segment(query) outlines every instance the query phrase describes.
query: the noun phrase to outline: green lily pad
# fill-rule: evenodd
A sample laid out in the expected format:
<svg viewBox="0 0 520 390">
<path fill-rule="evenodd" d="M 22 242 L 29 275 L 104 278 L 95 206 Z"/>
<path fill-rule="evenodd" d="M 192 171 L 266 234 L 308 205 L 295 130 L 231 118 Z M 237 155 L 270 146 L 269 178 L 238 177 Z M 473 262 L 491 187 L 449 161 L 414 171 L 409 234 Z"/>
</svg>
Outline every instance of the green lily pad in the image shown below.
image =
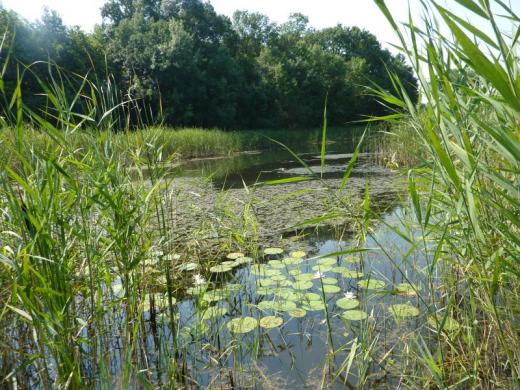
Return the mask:
<svg viewBox="0 0 520 390">
<path fill-rule="evenodd" d="M 280 269 L 285 268 L 285 264 L 281 263 L 283 262 L 279 260 L 270 260 L 268 263 L 269 266 L 276 269 Z"/>
<path fill-rule="evenodd" d="M 188 288 L 185 292 L 189 295 L 195 296 L 193 295 L 199 295 L 205 292 L 207 288 L 207 285 L 198 285 L 200 286 L 196 286 Z"/>
<path fill-rule="evenodd" d="M 287 266 L 292 266 L 299 265 L 304 262 L 302 258 L 294 258 L 290 257 L 288 258 L 282 259 L 282 262 Z"/>
<path fill-rule="evenodd" d="M 305 316 L 307 312 L 304 309 L 300 308 L 296 308 L 296 309 L 288 311 L 289 316 L 296 318 L 301 318 Z"/>
<path fill-rule="evenodd" d="M 408 283 L 400 283 L 396 285 L 396 289 L 399 294 L 410 296 L 417 295 L 418 290 L 419 291 L 418 287 L 412 284 Z"/>
<path fill-rule="evenodd" d="M 361 260 L 359 257 L 355 256 L 347 256 L 342 260 L 348 263 L 358 264 Z"/>
<path fill-rule="evenodd" d="M 295 281 L 299 282 L 310 281 L 314 279 L 314 275 L 309 273 L 300 273 L 302 274 L 294 275 L 294 277 Z"/>
<path fill-rule="evenodd" d="M 360 302 L 356 299 L 341 298 L 336 301 L 336 305 L 340 308 L 346 310 L 350 310 L 355 308 L 359 306 Z"/>
<path fill-rule="evenodd" d="M 266 310 L 274 310 L 274 301 L 262 301 L 257 304 L 258 309 L 265 311 Z"/>
<path fill-rule="evenodd" d="M 299 298 L 299 294 L 289 289 L 283 288 L 281 288 L 274 292 L 274 296 L 275 295 L 281 298 L 292 301 L 297 301 Z"/>
<path fill-rule="evenodd" d="M 223 265 L 216 265 L 218 266 L 214 266 L 209 269 L 211 273 L 225 273 L 231 271 L 232 269 L 231 267 Z"/>
<path fill-rule="evenodd" d="M 334 267 L 330 265 L 318 265 L 320 264 L 313 266 L 312 269 L 314 271 L 323 273 L 331 271 Z"/>
<path fill-rule="evenodd" d="M 230 260 L 235 260 L 237 259 L 246 256 L 242 253 L 238 252 L 232 252 L 234 253 L 230 253 L 225 257 Z"/>
<path fill-rule="evenodd" d="M 293 269 L 288 272 L 289 274 L 293 276 L 297 276 L 302 274 L 305 273 L 301 270 L 297 268 L 295 269 Z"/>
<path fill-rule="evenodd" d="M 322 287 L 324 292 L 327 294 L 333 294 L 338 293 L 342 290 L 341 289 L 339 286 L 333 285 L 323 285 Z"/>
<path fill-rule="evenodd" d="M 445 321 L 442 330 L 446 332 L 447 333 L 452 333 L 458 331 L 460 328 L 460 323 L 452 317 L 448 316 Z M 442 315 L 438 315 L 437 318 L 434 316 L 430 316 L 427 321 L 427 323 L 431 326 L 436 329 L 441 325 L 443 320 L 444 320 L 444 316 Z"/>
<path fill-rule="evenodd" d="M 419 315 L 420 313 L 419 309 L 409 304 L 394 304 L 389 307 L 389 311 L 396 317 L 398 318 L 415 317 Z"/>
<path fill-rule="evenodd" d="M 316 293 L 308 292 L 310 293 L 306 293 L 302 296 L 308 301 L 321 301 L 322 297 L 322 296 Z"/>
<path fill-rule="evenodd" d="M 348 270 L 341 273 L 342 276 L 346 278 L 358 279 L 364 276 L 362 272 L 360 272 L 352 270 Z"/>
<path fill-rule="evenodd" d="M 249 257 L 239 257 L 234 261 L 235 265 L 236 266 L 240 266 L 246 264 L 248 264 L 253 262 L 253 258 Z"/>
<path fill-rule="evenodd" d="M 196 263 L 191 262 L 189 263 L 181 264 L 178 268 L 179 271 L 186 272 L 190 272 L 195 270 L 200 266 Z"/>
<path fill-rule="evenodd" d="M 235 261 L 229 260 L 227 261 L 223 261 L 220 265 L 232 268 L 236 266 L 236 265 Z"/>
<path fill-rule="evenodd" d="M 306 256 L 306 253 L 303 251 L 294 251 L 290 253 L 290 257 L 297 258 L 302 258 Z"/>
<path fill-rule="evenodd" d="M 283 323 L 283 319 L 279 317 L 273 316 L 267 316 L 262 318 L 261 318 L 259 322 L 260 327 L 267 329 L 270 329 L 281 326 Z"/>
<path fill-rule="evenodd" d="M 327 284 L 331 285 L 339 283 L 338 282 L 338 280 L 332 277 L 324 277 L 326 278 L 322 278 L 321 281 L 323 284 Z"/>
<path fill-rule="evenodd" d="M 283 253 L 285 251 L 281 248 L 273 247 L 269 248 L 267 248 L 264 250 L 264 254 L 269 256 L 274 255 L 279 255 Z"/>
<path fill-rule="evenodd" d="M 322 259 L 318 259 L 317 262 L 318 265 L 326 265 L 330 266 L 338 264 L 337 263 L 336 259 L 332 258 L 320 258 Z"/>
<path fill-rule="evenodd" d="M 277 282 L 286 280 L 287 278 L 286 276 L 282 274 L 277 274 L 279 275 L 274 275 L 270 277 L 270 279 Z"/>
<path fill-rule="evenodd" d="M 220 300 L 226 299 L 228 297 L 228 293 L 225 291 L 218 289 L 219 290 L 214 290 L 205 292 L 202 298 L 204 301 L 209 302 L 216 302 Z"/>
<path fill-rule="evenodd" d="M 297 281 L 292 284 L 292 285 L 294 289 L 301 290 L 305 290 L 309 289 L 313 287 L 313 283 L 310 281 Z"/>
<path fill-rule="evenodd" d="M 204 311 L 202 318 L 204 320 L 208 320 L 214 318 L 219 318 L 224 316 L 228 312 L 227 308 L 226 308 L 214 306 L 210 307 Z"/>
<path fill-rule="evenodd" d="M 359 321 L 364 320 L 368 318 L 368 314 L 364 311 L 358 310 L 347 310 L 341 314 L 341 317 L 346 320 L 351 321 Z"/>
<path fill-rule="evenodd" d="M 297 307 L 296 303 L 292 301 L 286 300 L 282 301 L 279 301 L 275 302 L 273 306 L 274 310 L 284 312 L 296 309 Z"/>
<path fill-rule="evenodd" d="M 331 269 L 331 271 L 335 273 L 342 274 L 346 272 L 350 272 L 350 269 L 348 267 L 342 266 L 336 266 Z"/>
<path fill-rule="evenodd" d="M 374 279 L 369 279 L 365 280 L 362 280 L 357 283 L 359 287 L 364 289 L 375 290 L 384 288 L 386 285 L 385 281 Z"/>
<path fill-rule="evenodd" d="M 236 334 L 242 334 L 250 332 L 258 326 L 258 322 L 255 318 L 251 317 L 242 317 L 233 319 L 227 323 L 227 327 L 230 332 Z"/>
<path fill-rule="evenodd" d="M 271 295 L 273 292 L 271 288 L 265 287 L 257 287 L 256 292 L 259 295 Z"/>
<path fill-rule="evenodd" d="M 268 287 L 272 286 L 276 284 L 275 281 L 274 281 L 270 279 L 260 279 L 256 282 L 262 287 Z"/>
<path fill-rule="evenodd" d="M 318 311 L 323 310 L 325 309 L 324 304 L 322 301 L 311 300 L 313 301 L 308 301 L 302 304 L 302 308 L 307 311 Z"/>
</svg>

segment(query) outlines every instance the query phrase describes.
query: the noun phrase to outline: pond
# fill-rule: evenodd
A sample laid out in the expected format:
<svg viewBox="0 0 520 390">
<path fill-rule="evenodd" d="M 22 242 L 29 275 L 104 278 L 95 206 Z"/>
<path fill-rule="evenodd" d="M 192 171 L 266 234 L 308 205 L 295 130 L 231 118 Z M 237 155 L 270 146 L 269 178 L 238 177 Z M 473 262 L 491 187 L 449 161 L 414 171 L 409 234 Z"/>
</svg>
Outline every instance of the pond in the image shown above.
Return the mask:
<svg viewBox="0 0 520 390">
<path fill-rule="evenodd" d="M 426 337 L 430 334 L 429 321 L 435 321 L 424 309 L 428 299 L 421 271 L 431 263 L 428 241 L 406 223 L 410 218 L 403 199 L 393 199 L 384 207 L 370 206 L 383 211 L 348 233 L 335 227 L 317 228 L 284 248 L 260 248 L 258 253 L 230 253 L 221 262 L 208 270 L 195 263 L 183 264 L 179 270 L 193 284 L 178 295 L 174 312 L 169 312 L 166 293 L 150 295 L 144 318 L 151 332 L 143 347 L 157 382 L 167 382 L 164 374 L 169 356 L 182 356 L 184 360 L 184 386 L 211 388 L 313 389 L 324 387 L 338 389 L 363 387 L 380 388 L 395 388 L 399 373 L 412 369 L 415 362 L 401 358 L 401 340 L 419 332 Z M 204 160 L 189 162 L 180 168 L 176 175 L 210 177 L 214 186 L 231 189 L 264 181 L 310 174 L 309 170 L 321 173 L 320 157 L 313 151 L 300 154 L 308 168 L 284 150 L 257 154 L 245 154 L 224 159 Z M 328 154 L 322 178 L 324 182 L 341 178 L 352 155 L 352 143 L 344 148 L 337 144 Z M 353 172 L 353 177 L 387 180 L 391 176 L 397 184 L 398 178 L 386 168 L 375 165 L 369 154 L 362 154 Z M 388 196 L 397 197 L 399 193 L 390 191 Z M 162 255 L 155 260 L 160 264 Z"/>
</svg>

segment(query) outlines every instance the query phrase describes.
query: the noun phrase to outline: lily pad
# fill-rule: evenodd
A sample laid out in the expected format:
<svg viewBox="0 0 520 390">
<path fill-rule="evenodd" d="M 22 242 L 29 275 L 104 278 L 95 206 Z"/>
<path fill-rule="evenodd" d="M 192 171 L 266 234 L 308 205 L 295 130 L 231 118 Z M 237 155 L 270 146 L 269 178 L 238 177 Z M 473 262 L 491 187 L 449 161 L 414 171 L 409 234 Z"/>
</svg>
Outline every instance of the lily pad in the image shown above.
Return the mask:
<svg viewBox="0 0 520 390">
<path fill-rule="evenodd" d="M 262 301 L 257 304 L 258 309 L 265 311 L 266 310 L 274 310 L 274 301 Z"/>
<path fill-rule="evenodd" d="M 293 269 L 288 272 L 290 275 L 295 276 L 295 277 L 299 275 L 303 274 L 305 273 L 301 270 L 297 268 L 295 269 Z"/>
<path fill-rule="evenodd" d="M 394 304 L 389 307 L 389 311 L 397 318 L 415 317 L 419 315 L 420 313 L 419 309 L 409 304 Z"/>
<path fill-rule="evenodd" d="M 294 289 L 301 290 L 305 290 L 309 289 L 313 287 L 313 283 L 310 281 L 297 281 L 292 284 L 292 285 Z"/>
<path fill-rule="evenodd" d="M 270 277 L 270 279 L 276 282 L 283 281 L 287 279 L 287 277 L 286 276 L 282 274 L 277 274 L 279 275 L 274 275 Z"/>
<path fill-rule="evenodd" d="M 214 318 L 219 318 L 224 316 L 228 312 L 227 308 L 214 306 L 210 307 L 204 311 L 202 318 L 204 320 L 208 320 Z"/>
<path fill-rule="evenodd" d="M 269 262 L 267 264 L 272 268 L 278 269 L 285 268 L 285 264 L 283 263 L 279 260 L 269 260 Z"/>
<path fill-rule="evenodd" d="M 310 281 L 314 279 L 314 275 L 309 273 L 301 273 L 303 274 L 294 275 L 294 279 L 298 282 Z"/>
<path fill-rule="evenodd" d="M 418 290 L 419 291 L 418 287 L 412 284 L 408 283 L 400 283 L 396 285 L 396 289 L 399 294 L 410 296 L 417 295 Z"/>
<path fill-rule="evenodd" d="M 296 309 L 297 307 L 296 303 L 292 301 L 286 300 L 282 301 L 278 301 L 273 304 L 273 306 L 274 310 L 284 312 Z"/>
<path fill-rule="evenodd" d="M 351 321 L 359 321 L 364 320 L 368 318 L 368 314 L 364 311 L 358 310 L 347 310 L 341 314 L 341 317 L 346 320 Z"/>
<path fill-rule="evenodd" d="M 336 301 L 336 305 L 340 308 L 346 310 L 350 310 L 355 308 L 359 306 L 360 302 L 356 299 L 341 298 Z"/>
<path fill-rule="evenodd" d="M 290 253 L 290 257 L 297 258 L 302 258 L 306 256 L 306 253 L 303 251 L 294 251 Z"/>
<path fill-rule="evenodd" d="M 341 289 L 339 286 L 333 285 L 323 285 L 323 291 L 327 294 L 333 294 L 337 293 L 341 291 Z"/>
<path fill-rule="evenodd" d="M 323 273 L 331 271 L 333 268 L 333 266 L 329 265 L 318 265 L 320 264 L 313 266 L 312 269 L 314 271 Z"/>
<path fill-rule="evenodd" d="M 232 268 L 236 266 L 236 262 L 233 260 L 234 261 L 230 260 L 229 260 L 227 261 L 223 261 L 220 265 Z"/>
<path fill-rule="evenodd" d="M 262 287 L 267 287 L 272 286 L 276 284 L 275 281 L 274 281 L 270 279 L 261 279 L 257 280 L 258 284 Z"/>
<path fill-rule="evenodd" d="M 214 290 L 205 292 L 202 298 L 204 301 L 209 302 L 216 302 L 220 300 L 226 299 L 228 297 L 228 293 L 224 291 L 219 289 L 220 290 Z"/>
<path fill-rule="evenodd" d="M 350 269 L 348 267 L 342 266 L 336 266 L 331 269 L 331 271 L 335 273 L 342 274 L 346 272 L 350 272 Z"/>
<path fill-rule="evenodd" d="M 447 333 L 452 333 L 457 331 L 460 327 L 460 323 L 452 317 L 448 316 L 445 320 L 442 330 L 446 332 Z M 436 329 L 441 325 L 443 320 L 444 320 L 444 315 L 440 315 L 436 317 L 434 316 L 430 316 L 427 321 L 427 323 L 431 326 Z"/>
<path fill-rule="evenodd" d="M 251 263 L 254 260 L 250 257 L 238 257 L 234 262 L 236 267 L 237 266 L 238 266 Z"/>
<path fill-rule="evenodd" d="M 313 301 L 309 301 L 302 304 L 302 308 L 307 311 L 318 311 L 323 310 L 325 309 L 324 304 L 322 301 L 311 300 Z"/>
<path fill-rule="evenodd" d="M 274 255 L 279 255 L 283 253 L 285 251 L 281 248 L 273 247 L 269 248 L 267 248 L 264 250 L 264 254 L 269 256 Z"/>
<path fill-rule="evenodd" d="M 233 319 L 227 323 L 227 327 L 230 332 L 236 334 L 242 334 L 250 332 L 255 329 L 258 325 L 258 321 L 252 317 L 242 317 Z"/>
<path fill-rule="evenodd" d="M 359 272 L 360 271 L 349 270 L 348 271 L 342 272 L 341 275 L 346 278 L 359 279 L 359 278 L 363 277 L 363 273 Z"/>
<path fill-rule="evenodd" d="M 359 257 L 355 256 L 347 256 L 343 258 L 343 262 L 344 261 L 348 263 L 358 264 L 361 260 Z"/>
<path fill-rule="evenodd" d="M 332 277 L 324 277 L 326 278 L 322 278 L 321 281 L 324 284 L 333 285 L 338 283 L 338 280 Z"/>
<path fill-rule="evenodd" d="M 256 292 L 259 295 L 271 295 L 273 292 L 271 288 L 265 287 L 257 287 Z"/>
<path fill-rule="evenodd" d="M 359 287 L 364 289 L 375 290 L 384 288 L 386 285 L 385 281 L 374 279 L 369 279 L 365 280 L 362 280 L 357 283 Z"/>
<path fill-rule="evenodd" d="M 337 263 L 336 259 L 332 258 L 320 258 L 322 259 L 318 259 L 317 262 L 318 265 L 330 265 L 328 266 L 336 265 Z"/>
<path fill-rule="evenodd" d="M 200 294 L 205 292 L 207 288 L 207 285 L 198 285 L 200 286 L 196 286 L 188 288 L 185 292 L 189 295 L 195 296 L 193 295 L 200 295 Z"/>
<path fill-rule="evenodd" d="M 310 293 L 306 293 L 302 296 L 308 301 L 321 301 L 322 297 L 322 296 L 316 293 L 308 292 Z"/>
<path fill-rule="evenodd" d="M 301 318 L 305 316 L 307 312 L 304 309 L 300 308 L 296 308 L 296 309 L 288 311 L 289 316 L 296 318 Z"/>
<path fill-rule="evenodd" d="M 303 259 L 301 258 L 296 258 L 291 257 L 283 259 L 282 260 L 282 261 L 285 265 L 290 266 L 294 266 L 303 263 Z"/>
<path fill-rule="evenodd" d="M 246 256 L 242 253 L 238 252 L 232 252 L 234 253 L 230 253 L 225 257 L 230 260 L 235 260 L 237 259 Z"/>
<path fill-rule="evenodd" d="M 281 326 L 283 323 L 283 319 L 279 317 L 273 316 L 267 316 L 262 318 L 261 318 L 259 322 L 260 327 L 267 329 L 270 329 Z"/>
<path fill-rule="evenodd" d="M 186 272 L 190 272 L 195 270 L 198 268 L 198 264 L 196 263 L 191 262 L 189 263 L 181 264 L 178 268 L 179 271 Z"/>
<path fill-rule="evenodd" d="M 216 265 L 218 266 L 214 266 L 209 269 L 211 273 L 224 273 L 229 272 L 233 269 L 231 267 L 223 265 Z"/>
</svg>

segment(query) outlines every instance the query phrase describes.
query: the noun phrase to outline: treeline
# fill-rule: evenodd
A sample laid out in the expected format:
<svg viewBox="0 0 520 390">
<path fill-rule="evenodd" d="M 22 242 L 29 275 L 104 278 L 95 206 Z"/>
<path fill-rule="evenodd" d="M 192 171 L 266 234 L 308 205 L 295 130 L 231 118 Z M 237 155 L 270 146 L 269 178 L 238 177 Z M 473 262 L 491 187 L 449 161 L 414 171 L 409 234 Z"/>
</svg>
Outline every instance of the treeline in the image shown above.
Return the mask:
<svg viewBox="0 0 520 390">
<path fill-rule="evenodd" d="M 31 23 L 0 7 L 0 33 L 7 31 L 3 54 L 10 53 L 11 59 L 6 75 L 6 89 L 15 88 L 22 64 L 34 64 L 25 73 L 22 87 L 25 103 L 36 112 L 46 103 L 41 84 L 50 77 L 48 62 L 56 63 L 77 81 L 85 75 L 99 83 L 99 88 L 117 90 L 118 99 L 137 99 L 148 120 L 159 119 L 170 125 L 230 128 L 291 128 L 315 126 L 321 123 L 324 103 L 327 95 L 329 120 L 334 125 L 341 125 L 367 115 L 385 114 L 385 107 L 366 92 L 365 86 L 375 84 L 387 89 L 392 88 L 388 71 L 395 72 L 405 84 L 412 99 L 417 99 L 416 82 L 411 69 L 400 55 L 395 56 L 383 48 L 374 35 L 355 27 L 338 26 L 319 30 L 313 29 L 304 15 L 294 13 L 285 24 L 275 24 L 262 14 L 238 11 L 230 18 L 217 14 L 211 4 L 197 0 L 109 0 L 102 8 L 103 23 L 87 34 L 79 28 L 66 26 L 55 12 L 45 11 L 39 22 Z M 74 82 L 62 82 L 72 93 Z"/>
</svg>

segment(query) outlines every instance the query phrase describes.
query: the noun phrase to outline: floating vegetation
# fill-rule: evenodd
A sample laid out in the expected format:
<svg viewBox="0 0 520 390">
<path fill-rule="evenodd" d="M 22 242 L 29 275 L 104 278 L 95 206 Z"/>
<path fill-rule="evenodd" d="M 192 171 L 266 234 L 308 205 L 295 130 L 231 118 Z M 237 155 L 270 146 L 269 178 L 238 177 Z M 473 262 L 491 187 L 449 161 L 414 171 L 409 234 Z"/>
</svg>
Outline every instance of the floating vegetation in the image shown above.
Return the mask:
<svg viewBox="0 0 520 390">
<path fill-rule="evenodd" d="M 253 258 L 244 256 L 245 257 L 240 257 L 235 260 L 234 262 L 236 266 L 238 266 L 251 263 L 253 262 Z"/>
<path fill-rule="evenodd" d="M 197 270 L 199 266 L 198 264 L 193 262 L 188 262 L 190 263 L 184 263 L 177 267 L 178 270 L 182 272 L 189 272 Z"/>
<path fill-rule="evenodd" d="M 438 329 L 442 324 L 442 330 L 448 333 L 452 333 L 458 331 L 460 328 L 460 323 L 451 316 L 447 316 L 445 319 L 443 315 L 439 315 L 437 316 L 433 315 L 427 318 L 427 323 L 435 329 Z M 443 323 L 444 320 L 444 325 Z"/>
<path fill-rule="evenodd" d="M 272 286 L 276 284 L 274 280 L 270 279 L 260 279 L 256 282 L 262 287 L 267 287 Z"/>
<path fill-rule="evenodd" d="M 281 248 L 273 247 L 269 248 L 267 248 L 264 250 L 264 254 L 269 256 L 274 255 L 279 255 L 283 253 L 285 251 Z"/>
<path fill-rule="evenodd" d="M 299 250 L 298 251 L 294 251 L 290 253 L 290 257 L 297 258 L 302 258 L 306 256 L 306 252 Z"/>
<path fill-rule="evenodd" d="M 302 274 L 294 275 L 294 277 L 295 281 L 300 282 L 306 281 L 310 281 L 314 279 L 314 275 L 309 273 L 300 273 Z"/>
<path fill-rule="evenodd" d="M 313 287 L 313 283 L 311 281 L 301 280 L 297 280 L 299 281 L 295 281 L 292 285 L 294 289 L 301 290 L 305 290 L 310 289 Z"/>
<path fill-rule="evenodd" d="M 280 269 L 285 268 L 285 264 L 281 262 L 283 261 L 277 260 L 270 260 L 268 263 L 270 267 L 277 269 Z"/>
<path fill-rule="evenodd" d="M 347 256 L 342 259 L 346 262 L 349 263 L 357 264 L 361 262 L 361 259 L 359 257 L 355 256 Z"/>
<path fill-rule="evenodd" d="M 238 252 L 232 252 L 234 253 L 230 253 L 225 257 L 230 260 L 235 260 L 242 257 L 245 257 L 245 254 Z"/>
<path fill-rule="evenodd" d="M 288 266 L 294 266 L 299 265 L 304 262 L 302 258 L 298 258 L 290 257 L 282 260 L 283 263 Z"/>
<path fill-rule="evenodd" d="M 257 304 L 258 309 L 259 309 L 263 311 L 270 310 L 274 310 L 274 301 L 262 301 Z"/>
<path fill-rule="evenodd" d="M 285 312 L 293 310 L 297 308 L 297 306 L 295 302 L 288 300 L 284 301 L 278 301 L 273 304 L 273 309 L 277 311 Z"/>
<path fill-rule="evenodd" d="M 356 299 L 342 298 L 336 301 L 336 305 L 340 308 L 346 310 L 350 310 L 355 308 L 359 306 L 360 302 Z"/>
<path fill-rule="evenodd" d="M 337 263 L 336 259 L 332 258 L 320 258 L 322 259 L 318 259 L 317 262 L 318 265 L 330 265 L 328 266 L 336 265 Z"/>
<path fill-rule="evenodd" d="M 333 268 L 333 266 L 329 265 L 318 265 L 320 264 L 313 266 L 312 269 L 314 271 L 324 273 L 331 271 Z"/>
<path fill-rule="evenodd" d="M 396 285 L 396 289 L 399 294 L 410 296 L 417 295 L 417 292 L 420 291 L 418 287 L 412 284 L 408 283 L 401 283 Z"/>
<path fill-rule="evenodd" d="M 281 317 L 273 316 L 267 316 L 262 318 L 261 318 L 259 322 L 260 327 L 267 329 L 270 329 L 281 326 L 283 324 L 283 320 Z"/>
<path fill-rule="evenodd" d="M 342 289 L 338 286 L 328 284 L 330 285 L 323 285 L 322 288 L 324 293 L 328 294 L 332 294 L 339 293 L 341 290 Z"/>
<path fill-rule="evenodd" d="M 287 312 L 289 316 L 296 318 L 301 318 L 305 316 L 307 312 L 303 309 L 301 308 L 297 308 Z"/>
<path fill-rule="evenodd" d="M 419 315 L 420 313 L 419 309 L 407 303 L 405 304 L 396 304 L 392 305 L 389 307 L 389 311 L 397 318 L 415 317 Z"/>
<path fill-rule="evenodd" d="M 271 295 L 273 292 L 273 290 L 267 287 L 257 287 L 256 291 L 258 295 Z"/>
<path fill-rule="evenodd" d="M 190 295 L 199 295 L 205 292 L 207 288 L 207 286 L 205 285 L 200 285 L 192 287 L 191 287 L 186 290 L 187 294 Z"/>
<path fill-rule="evenodd" d="M 227 327 L 230 332 L 234 334 L 242 334 L 250 332 L 258 326 L 258 322 L 255 318 L 251 317 L 242 317 L 233 319 L 227 323 Z"/>
<path fill-rule="evenodd" d="M 229 260 L 227 261 L 223 261 L 220 265 L 232 268 L 236 266 L 236 262 L 234 261 Z"/>
<path fill-rule="evenodd" d="M 385 281 L 374 279 L 368 279 L 366 280 L 362 280 L 358 281 L 358 286 L 361 288 L 371 290 L 375 290 L 384 288 L 386 285 Z"/>
<path fill-rule="evenodd" d="M 316 311 L 325 310 L 325 306 L 324 303 L 320 300 L 311 300 L 302 304 L 302 308 L 307 311 Z"/>
<path fill-rule="evenodd" d="M 202 317 L 203 320 L 209 320 L 213 318 L 220 318 L 226 315 L 228 311 L 226 307 L 221 307 L 213 306 L 206 309 L 203 314 Z"/>
<path fill-rule="evenodd" d="M 220 264 L 222 265 L 218 265 L 210 267 L 210 272 L 215 273 L 224 273 L 228 272 L 232 270 L 232 267 L 224 265 Z"/>
<path fill-rule="evenodd" d="M 227 298 L 229 292 L 219 289 L 209 291 L 205 292 L 202 298 L 204 301 L 209 302 L 216 302 Z"/>
<path fill-rule="evenodd" d="M 271 276 L 271 280 L 276 281 L 283 281 L 287 279 L 287 277 L 285 275 L 281 274 L 277 275 L 275 275 Z"/>
<path fill-rule="evenodd" d="M 316 293 L 309 292 L 303 294 L 303 298 L 307 300 L 308 301 L 321 301 L 322 296 Z"/>
<path fill-rule="evenodd" d="M 358 310 L 347 310 L 341 314 L 341 318 L 348 321 L 359 321 L 364 320 L 368 318 L 368 314 L 364 311 Z"/>
<path fill-rule="evenodd" d="M 342 271 L 341 275 L 346 278 L 358 279 L 363 277 L 363 273 L 358 271 L 350 270 L 348 270 L 343 272 Z"/>
<path fill-rule="evenodd" d="M 322 278 L 321 281 L 324 284 L 328 284 L 330 285 L 339 283 L 337 282 L 339 281 L 335 278 L 331 277 L 324 277 L 326 278 Z"/>
</svg>

